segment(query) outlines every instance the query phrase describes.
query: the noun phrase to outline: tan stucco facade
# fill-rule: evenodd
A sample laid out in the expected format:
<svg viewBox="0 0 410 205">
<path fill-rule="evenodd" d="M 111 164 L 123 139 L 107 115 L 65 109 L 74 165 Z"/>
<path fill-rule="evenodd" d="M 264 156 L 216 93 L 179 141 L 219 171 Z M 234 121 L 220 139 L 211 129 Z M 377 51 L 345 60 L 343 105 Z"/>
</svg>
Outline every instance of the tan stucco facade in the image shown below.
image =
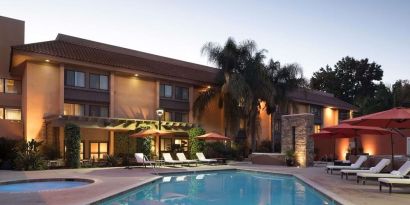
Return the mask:
<svg viewBox="0 0 410 205">
<path fill-rule="evenodd" d="M 54 65 L 54 64 L 27 62 L 23 78 L 23 106 L 22 108 L 23 114 L 24 132 L 27 140 L 35 139 L 38 140 L 43 140 L 45 137 L 45 132 L 43 128 L 44 124 L 44 117 L 51 115 L 58 115 L 61 111 L 60 103 L 62 102 L 60 93 L 60 88 L 63 82 L 60 82 L 60 69 L 59 65 Z M 47 76 L 46 80 L 43 76 Z"/>
</svg>

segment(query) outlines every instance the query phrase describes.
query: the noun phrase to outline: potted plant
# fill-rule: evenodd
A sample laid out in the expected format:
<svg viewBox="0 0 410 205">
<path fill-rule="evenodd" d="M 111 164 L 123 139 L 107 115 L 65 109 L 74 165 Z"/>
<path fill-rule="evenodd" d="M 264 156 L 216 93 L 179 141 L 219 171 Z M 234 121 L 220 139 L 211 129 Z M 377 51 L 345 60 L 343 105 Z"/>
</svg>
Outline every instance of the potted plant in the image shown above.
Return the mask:
<svg viewBox="0 0 410 205">
<path fill-rule="evenodd" d="M 285 159 L 287 167 L 288 166 L 294 166 L 295 164 L 295 152 L 293 150 L 289 150 L 287 151 L 286 152 Z"/>
</svg>

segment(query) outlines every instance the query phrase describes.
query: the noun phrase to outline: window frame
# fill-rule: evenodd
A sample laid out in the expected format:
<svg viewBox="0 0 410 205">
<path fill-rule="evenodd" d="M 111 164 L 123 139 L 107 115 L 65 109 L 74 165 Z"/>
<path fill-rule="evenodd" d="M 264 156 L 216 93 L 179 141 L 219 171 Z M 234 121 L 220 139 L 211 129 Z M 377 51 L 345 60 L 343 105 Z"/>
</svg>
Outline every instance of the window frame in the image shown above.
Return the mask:
<svg viewBox="0 0 410 205">
<path fill-rule="evenodd" d="M 175 99 L 179 100 L 188 101 L 189 99 L 189 89 L 188 87 L 180 86 L 175 86 Z M 182 96 L 184 96 L 183 93 L 184 90 L 186 90 L 186 99 Z M 180 90 L 181 91 L 180 96 L 178 96 L 178 90 Z"/>
<path fill-rule="evenodd" d="M 85 115 L 86 113 L 86 108 L 85 104 L 80 103 L 76 103 L 64 102 L 63 108 L 65 105 L 65 104 L 74 105 L 73 110 L 74 108 L 73 113 L 75 114 L 63 114 L 65 115 L 80 116 L 87 116 Z M 83 111 L 82 115 L 75 115 L 76 112 L 75 105 L 79 105 L 83 107 Z"/>
<path fill-rule="evenodd" d="M 0 107 L 0 120 L 6 119 L 5 118 L 5 111 L 4 107 Z"/>
<path fill-rule="evenodd" d="M 89 80 L 88 78 L 89 84 L 89 88 L 92 89 L 108 91 L 110 86 L 109 85 L 109 79 L 108 75 L 95 73 L 89 73 Z M 98 80 L 98 87 L 92 87 L 92 85 L 91 80 L 92 76 L 96 76 Z M 101 79 L 102 77 L 106 77 L 107 81 L 107 88 L 102 88 L 101 83 L 102 82 Z"/>
<path fill-rule="evenodd" d="M 82 71 L 75 70 L 69 69 L 65 69 L 64 76 L 64 85 L 67 86 L 81 88 L 85 88 L 86 86 L 87 77 L 86 72 Z M 77 79 L 76 81 L 76 73 L 83 73 L 84 75 L 84 85 L 82 86 L 77 86 L 76 83 Z M 68 74 L 69 72 L 73 72 L 74 74 L 74 84 L 72 85 L 68 84 Z"/>
<path fill-rule="evenodd" d="M 21 121 L 22 116 L 22 112 L 21 108 L 20 108 L 4 107 L 3 110 L 3 118 L 1 119 L 16 121 Z M 20 114 L 19 119 L 10 119 L 6 117 L 7 115 L 7 110 L 16 110 L 20 112 Z"/>
<path fill-rule="evenodd" d="M 174 96 L 174 86 L 172 84 L 166 83 L 160 83 L 160 98 L 172 99 Z M 166 86 L 172 87 L 171 88 L 171 95 L 169 96 L 170 97 L 166 96 Z M 163 88 L 163 93 L 162 91 Z"/>
<path fill-rule="evenodd" d="M 0 93 L 5 93 L 5 79 L 4 78 L 0 78 Z"/>
<path fill-rule="evenodd" d="M 0 81 L 2 85 L 2 88 L 0 87 L 1 88 L 0 93 L 13 94 L 21 94 L 21 88 L 22 90 L 21 86 L 22 87 L 21 85 L 22 81 L 20 80 L 4 78 L 0 78 Z M 7 89 L 7 81 L 10 81 L 8 80 L 13 81 L 15 92 L 9 92 Z"/>
<path fill-rule="evenodd" d="M 99 158 L 100 155 L 105 153 L 107 156 L 109 153 L 109 142 L 107 141 L 90 141 L 89 144 L 89 159 L 93 159 L 92 156 L 93 154 L 97 154 L 98 156 L 99 157 L 95 159 L 98 160 L 104 159 L 104 155 L 103 158 Z M 102 153 L 101 152 L 100 145 L 101 143 L 105 143 L 107 146 L 107 151 Z M 92 152 L 91 145 L 94 143 L 98 144 L 98 152 L 96 153 L 97 152 Z"/>
<path fill-rule="evenodd" d="M 109 106 L 103 105 L 90 104 L 88 107 L 88 116 L 93 117 L 109 117 Z M 93 106 L 94 108 L 97 107 L 98 109 L 98 113 L 97 115 L 93 115 L 91 114 L 92 108 Z M 106 108 L 107 110 L 107 114 L 106 116 L 102 116 L 102 108 Z"/>
</svg>

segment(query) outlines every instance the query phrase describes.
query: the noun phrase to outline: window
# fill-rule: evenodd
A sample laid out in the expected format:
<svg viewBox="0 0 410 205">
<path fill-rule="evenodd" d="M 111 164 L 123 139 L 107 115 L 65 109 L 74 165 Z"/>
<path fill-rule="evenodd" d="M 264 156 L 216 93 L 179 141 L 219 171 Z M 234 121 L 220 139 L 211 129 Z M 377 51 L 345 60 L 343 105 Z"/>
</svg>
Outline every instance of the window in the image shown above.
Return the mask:
<svg viewBox="0 0 410 205">
<path fill-rule="evenodd" d="M 161 138 L 160 141 L 160 151 L 173 151 L 171 150 L 172 146 L 172 139 L 168 138 Z"/>
<path fill-rule="evenodd" d="M 108 107 L 105 106 L 91 105 L 89 107 L 89 116 L 102 117 L 108 117 Z"/>
<path fill-rule="evenodd" d="M 321 125 L 317 124 L 315 124 L 314 127 L 314 133 L 319 133 L 321 129 Z"/>
<path fill-rule="evenodd" d="M 85 115 L 85 111 L 84 106 L 83 104 L 76 104 L 64 103 L 64 115 L 70 115 L 79 116 L 83 116 Z"/>
<path fill-rule="evenodd" d="M 172 121 L 181 122 L 188 122 L 188 115 L 187 113 L 175 112 L 174 115 L 174 120 Z"/>
<path fill-rule="evenodd" d="M 9 108 L 5 108 L 5 112 L 4 110 L 5 115 L 5 119 L 10 120 L 21 120 L 21 110 L 19 109 Z"/>
<path fill-rule="evenodd" d="M 68 70 L 66 70 L 65 77 L 65 85 L 79 87 L 85 87 L 85 73 L 83 72 Z"/>
<path fill-rule="evenodd" d="M 162 115 L 162 120 L 165 121 L 172 121 L 172 113 L 167 111 L 165 111 L 163 117 Z"/>
<path fill-rule="evenodd" d="M 188 100 L 189 96 L 189 89 L 185 87 L 180 87 L 176 86 L 175 89 L 175 98 L 181 100 Z"/>
<path fill-rule="evenodd" d="M 4 79 L 1 79 L 0 77 L 0 93 L 3 93 L 4 91 Z"/>
<path fill-rule="evenodd" d="M 90 158 L 93 159 L 104 159 L 105 157 L 108 153 L 108 143 L 106 142 L 92 142 L 94 143 L 90 143 Z"/>
<path fill-rule="evenodd" d="M 0 108 L 0 119 L 4 119 L 4 108 Z"/>
<path fill-rule="evenodd" d="M 172 93 L 172 89 L 173 89 L 171 85 L 163 84 L 161 84 L 160 87 L 160 97 L 172 98 L 173 94 Z"/>
<path fill-rule="evenodd" d="M 84 144 L 82 141 L 80 144 L 80 158 L 81 160 L 84 159 Z"/>
<path fill-rule="evenodd" d="M 182 149 L 184 151 L 188 151 L 188 140 L 186 139 L 175 139 L 174 144 L 176 145 L 175 147 Z"/>
<path fill-rule="evenodd" d="M 21 81 L 13 80 L 9 79 L 5 79 L 2 86 L 0 86 L 0 87 L 4 87 L 4 91 L 5 93 L 9 93 L 16 94 L 21 92 Z"/>
<path fill-rule="evenodd" d="M 350 118 L 350 111 L 348 110 L 339 110 L 338 119 L 339 123 L 344 120 L 346 120 Z"/>
<path fill-rule="evenodd" d="M 310 108 L 310 113 L 314 114 L 314 123 L 317 124 L 322 124 L 323 119 L 322 118 L 322 107 L 318 106 L 311 105 Z"/>
<path fill-rule="evenodd" d="M 96 89 L 107 90 L 108 90 L 108 76 L 104 75 L 94 74 L 90 74 L 90 88 Z"/>
</svg>

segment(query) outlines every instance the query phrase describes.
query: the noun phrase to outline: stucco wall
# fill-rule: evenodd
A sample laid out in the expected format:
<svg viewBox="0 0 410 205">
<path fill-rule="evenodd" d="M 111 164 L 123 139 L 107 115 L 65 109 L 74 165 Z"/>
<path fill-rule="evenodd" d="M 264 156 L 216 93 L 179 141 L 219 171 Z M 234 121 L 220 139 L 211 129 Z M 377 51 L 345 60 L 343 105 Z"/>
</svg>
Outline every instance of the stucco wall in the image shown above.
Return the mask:
<svg viewBox="0 0 410 205">
<path fill-rule="evenodd" d="M 271 115 L 268 115 L 266 112 L 265 103 L 261 103 L 262 110 L 260 112 L 260 127 L 258 133 L 259 138 L 258 140 L 258 144 L 263 141 L 266 140 L 270 141 L 272 140 L 271 135 L 272 137 L 271 120 Z"/>
<path fill-rule="evenodd" d="M 197 117 L 195 120 L 195 123 L 198 124 L 208 132 L 218 132 L 222 134 L 224 134 L 225 133 L 223 120 L 223 116 L 222 109 L 219 109 L 218 104 L 218 99 L 217 97 L 212 100 L 212 101 L 207 107 L 199 121 Z M 196 99 L 199 95 L 200 90 L 196 89 L 194 91 L 194 99 Z"/>
<path fill-rule="evenodd" d="M 22 21 L 0 16 L 0 26 L 1 30 L 0 35 L 0 78 L 10 78 L 9 70 L 10 56 L 10 47 L 14 45 L 19 45 L 24 44 L 24 21 Z"/>
<path fill-rule="evenodd" d="M 157 108 L 157 89 L 156 82 L 147 80 L 132 76 L 122 76 L 116 75 L 114 81 L 114 109 L 114 117 L 121 118 L 146 119 L 152 120 L 157 118 L 155 112 Z"/>
<path fill-rule="evenodd" d="M 60 74 L 60 70 L 58 66 L 53 64 L 45 63 L 40 64 L 27 62 L 23 80 L 23 121 L 25 125 L 25 135 L 28 140 L 34 139 L 43 140 L 46 134 L 42 132 L 43 130 L 44 117 L 48 115 L 55 115 L 59 114 L 60 108 L 60 89 L 61 83 L 59 79 Z"/>
</svg>

